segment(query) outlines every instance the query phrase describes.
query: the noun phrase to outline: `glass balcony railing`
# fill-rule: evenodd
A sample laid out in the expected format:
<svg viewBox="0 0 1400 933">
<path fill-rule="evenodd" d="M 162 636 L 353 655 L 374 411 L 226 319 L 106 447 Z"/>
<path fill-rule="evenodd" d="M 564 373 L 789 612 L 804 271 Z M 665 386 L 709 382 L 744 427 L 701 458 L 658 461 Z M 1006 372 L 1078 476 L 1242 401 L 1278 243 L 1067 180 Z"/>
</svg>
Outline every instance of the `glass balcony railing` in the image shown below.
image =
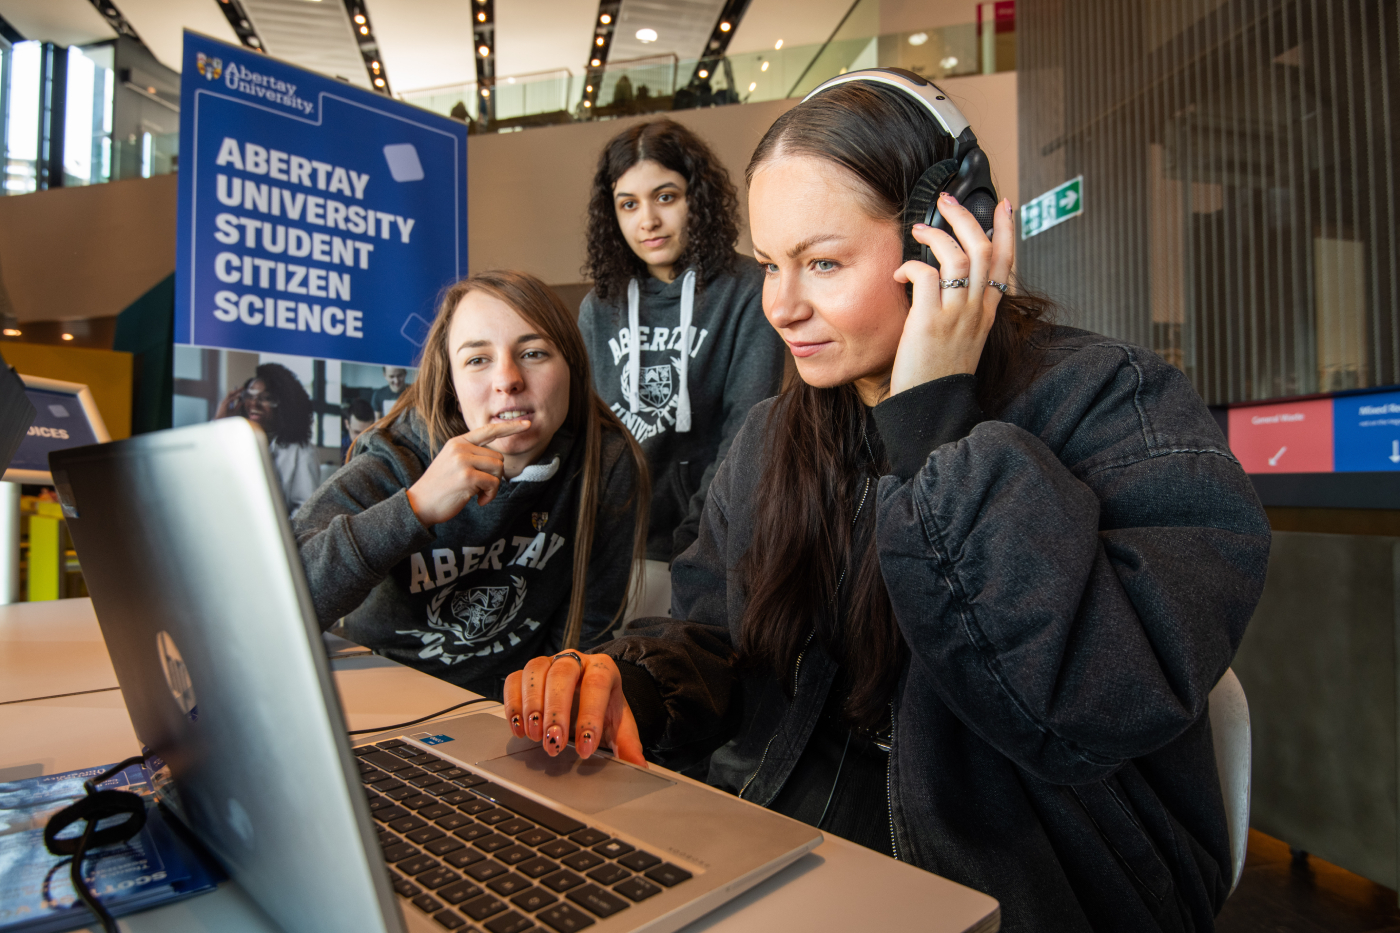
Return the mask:
<svg viewBox="0 0 1400 933">
<path fill-rule="evenodd" d="M 701 59 L 665 55 L 609 63 L 601 69 L 575 74 L 568 68 L 499 78 L 486 85 L 471 83 L 424 89 L 399 96 L 407 102 L 470 124 L 470 132 L 508 132 L 531 127 L 725 105 L 802 97 L 828 78 L 865 67 L 898 66 L 933 79 L 1014 70 L 1016 62 L 1014 0 L 986 0 L 977 4 L 978 22 L 878 36 L 879 0 L 856 0 L 828 42 Z M 113 97 L 117 79 L 111 43 L 69 49 L 62 185 L 73 186 L 172 173 L 178 169 L 178 135 L 146 132 L 121 138 L 113 131 Z M 38 189 L 37 138 L 41 43 L 21 42 L 8 49 L 0 43 L 0 78 L 9 84 L 9 107 L 0 106 L 8 131 L 0 194 L 22 194 Z"/>
<path fill-rule="evenodd" d="M 1015 70 L 1015 22 L 1004 14 L 1005 2 L 988 2 L 982 22 L 882 35 L 861 35 L 858 26 L 842 27 L 828 42 L 818 45 L 785 47 L 764 52 L 735 54 L 716 59 L 680 59 L 673 55 L 610 63 L 592 78 L 600 82 L 596 92 L 585 75 L 575 75 L 564 69 L 495 79 L 490 85 L 468 83 L 403 94 L 402 100 L 470 123 L 474 132 L 508 132 L 528 127 L 804 96 L 826 79 L 855 69 L 899 66 L 932 79 Z M 856 15 L 876 0 L 859 0 L 845 23 L 878 22 L 878 17 Z"/>
</svg>

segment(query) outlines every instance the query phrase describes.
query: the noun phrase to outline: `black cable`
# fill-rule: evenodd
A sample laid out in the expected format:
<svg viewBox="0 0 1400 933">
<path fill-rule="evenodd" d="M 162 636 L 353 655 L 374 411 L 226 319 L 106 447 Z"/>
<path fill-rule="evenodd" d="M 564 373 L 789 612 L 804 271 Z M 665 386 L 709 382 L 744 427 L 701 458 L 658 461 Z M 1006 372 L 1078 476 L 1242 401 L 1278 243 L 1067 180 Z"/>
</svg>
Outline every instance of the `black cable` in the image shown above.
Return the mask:
<svg viewBox="0 0 1400 933">
<path fill-rule="evenodd" d="M 422 723 L 458 709 L 480 703 L 498 703 L 498 701 L 487 698 L 479 698 L 472 700 L 466 701 L 408 722 L 358 730 L 350 730 L 347 734 L 351 736 L 373 733 L 378 733 L 397 730 Z"/>
<path fill-rule="evenodd" d="M 54 855 L 71 855 L 70 876 L 75 893 L 100 921 L 105 933 L 120 933 L 115 920 L 82 876 L 82 864 L 90 846 L 99 847 L 125 841 L 133 837 L 144 827 L 146 820 L 146 801 L 137 794 L 124 791 L 100 791 L 97 786 L 133 765 L 145 763 L 146 755 L 138 755 L 125 760 L 97 776 L 84 781 L 86 796 L 53 815 L 45 825 L 44 840 L 47 850 Z M 77 820 L 85 821 L 83 833 L 78 839 L 60 839 L 57 835 Z M 127 819 L 116 825 L 98 830 L 100 821 L 126 813 Z"/>
<path fill-rule="evenodd" d="M 844 766 L 844 762 L 847 756 L 852 733 L 849 729 L 841 758 L 838 763 L 838 768 L 832 786 L 820 817 L 814 826 L 820 829 L 830 807 L 839 783 L 840 776 Z"/>
</svg>

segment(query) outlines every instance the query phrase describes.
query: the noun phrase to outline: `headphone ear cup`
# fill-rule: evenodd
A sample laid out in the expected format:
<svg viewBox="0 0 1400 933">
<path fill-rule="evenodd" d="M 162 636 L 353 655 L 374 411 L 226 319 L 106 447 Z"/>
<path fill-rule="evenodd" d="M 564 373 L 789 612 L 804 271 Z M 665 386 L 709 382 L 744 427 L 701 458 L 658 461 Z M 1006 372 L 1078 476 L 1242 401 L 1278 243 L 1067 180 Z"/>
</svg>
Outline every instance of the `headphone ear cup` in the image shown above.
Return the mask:
<svg viewBox="0 0 1400 933">
<path fill-rule="evenodd" d="M 984 188 L 980 188 L 962 202 L 963 206 L 972 214 L 984 231 L 990 232 L 992 230 L 997 202 L 993 194 Z"/>
<path fill-rule="evenodd" d="M 923 259 L 924 246 L 916 241 L 912 235 L 913 224 L 924 222 L 935 199 L 957 172 L 958 163 L 950 158 L 936 163 L 924 172 L 914 187 L 905 206 L 903 218 L 904 261 Z"/>
</svg>

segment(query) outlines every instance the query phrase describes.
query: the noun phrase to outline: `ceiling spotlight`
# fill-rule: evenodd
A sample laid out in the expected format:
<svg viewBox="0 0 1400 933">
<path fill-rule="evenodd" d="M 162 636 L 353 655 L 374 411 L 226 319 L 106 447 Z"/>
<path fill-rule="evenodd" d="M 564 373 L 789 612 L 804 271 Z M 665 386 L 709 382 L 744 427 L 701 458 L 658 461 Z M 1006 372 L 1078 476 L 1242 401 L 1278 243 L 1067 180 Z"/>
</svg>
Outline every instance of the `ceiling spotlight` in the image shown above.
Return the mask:
<svg viewBox="0 0 1400 933">
<path fill-rule="evenodd" d="M 939 60 L 940 67 L 947 71 L 952 69 L 957 66 L 959 59 L 954 56 L 949 56 Z"/>
<path fill-rule="evenodd" d="M 770 62 L 766 61 L 763 61 L 760 68 L 761 72 L 766 72 L 770 66 Z"/>
<path fill-rule="evenodd" d="M 709 74 L 708 70 L 702 69 L 698 72 L 699 77 L 703 79 L 708 78 Z"/>
<path fill-rule="evenodd" d="M 484 44 L 479 46 L 477 50 L 481 57 L 489 57 L 490 53 L 490 47 Z"/>
<path fill-rule="evenodd" d="M 636 31 L 636 38 L 643 43 L 649 43 L 657 41 L 659 37 L 656 30 L 649 28 L 644 28 Z"/>
<path fill-rule="evenodd" d="M 749 91 L 752 92 L 756 89 L 757 85 L 756 82 L 751 82 L 748 88 Z"/>
<path fill-rule="evenodd" d="M 600 17 L 600 21 L 603 25 L 607 25 L 611 23 L 612 19 L 609 14 L 604 13 Z"/>
<path fill-rule="evenodd" d="M 482 96 L 489 98 L 491 93 L 489 88 L 482 88 Z"/>
<path fill-rule="evenodd" d="M 600 67 L 600 60 L 596 58 L 593 58 L 590 63 L 591 67 Z"/>
<path fill-rule="evenodd" d="M 74 339 L 74 335 L 70 333 L 62 333 L 61 338 L 66 341 L 70 341 Z"/>
<path fill-rule="evenodd" d="M 363 24 L 367 21 L 363 14 L 355 14 L 354 21 L 358 24 Z"/>
<path fill-rule="evenodd" d="M 909 36 L 908 41 L 910 45 L 916 46 L 920 46 L 926 43 L 929 37 L 927 32 L 918 32 Z"/>
<path fill-rule="evenodd" d="M 602 36 L 596 36 L 595 39 L 595 45 L 602 46 L 606 40 Z"/>
<path fill-rule="evenodd" d="M 377 61 L 372 61 L 371 65 L 374 71 L 378 72 L 380 69 L 380 63 Z"/>
<path fill-rule="evenodd" d="M 363 35 L 367 35 L 369 31 L 367 26 L 361 25 L 359 28 L 359 32 Z"/>
<path fill-rule="evenodd" d="M 14 328 L 5 328 L 2 332 L 4 336 L 11 337 L 17 337 L 22 336 L 22 331 Z"/>
<path fill-rule="evenodd" d="M 586 85 L 586 91 L 587 93 L 591 93 L 594 89 L 592 85 L 590 85 L 592 84 Z"/>
<path fill-rule="evenodd" d="M 486 22 L 486 15 L 484 11 L 482 12 L 478 12 L 477 17 L 478 22 Z"/>
<path fill-rule="evenodd" d="M 375 85 L 378 87 L 385 87 L 385 82 L 382 77 L 376 77 L 374 80 Z"/>
<path fill-rule="evenodd" d="M 780 38 L 776 42 L 774 48 L 776 50 L 780 50 L 783 46 L 784 40 Z"/>
<path fill-rule="evenodd" d="M 260 46 L 260 40 L 255 36 L 251 36 L 246 39 L 249 45 L 256 48 Z"/>
<path fill-rule="evenodd" d="M 726 33 L 730 31 L 732 27 L 729 22 L 725 21 L 720 23 L 720 30 Z"/>
<path fill-rule="evenodd" d="M 592 104 L 591 103 L 590 101 L 584 101 L 582 105 L 586 108 L 590 108 Z"/>
</svg>

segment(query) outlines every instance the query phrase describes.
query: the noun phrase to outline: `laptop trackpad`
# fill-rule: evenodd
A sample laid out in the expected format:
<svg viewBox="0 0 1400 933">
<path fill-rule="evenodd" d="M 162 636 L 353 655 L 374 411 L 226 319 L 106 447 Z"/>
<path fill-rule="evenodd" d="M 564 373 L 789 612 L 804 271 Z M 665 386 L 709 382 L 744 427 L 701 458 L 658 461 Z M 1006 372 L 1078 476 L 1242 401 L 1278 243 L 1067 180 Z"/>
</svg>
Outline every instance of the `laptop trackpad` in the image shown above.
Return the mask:
<svg viewBox="0 0 1400 933">
<path fill-rule="evenodd" d="M 595 814 L 673 785 L 673 781 L 603 758 L 580 759 L 572 746 L 567 747 L 556 757 L 551 757 L 539 746 L 532 743 L 528 749 L 475 763 L 475 767 L 545 796 L 585 814 Z"/>
</svg>

